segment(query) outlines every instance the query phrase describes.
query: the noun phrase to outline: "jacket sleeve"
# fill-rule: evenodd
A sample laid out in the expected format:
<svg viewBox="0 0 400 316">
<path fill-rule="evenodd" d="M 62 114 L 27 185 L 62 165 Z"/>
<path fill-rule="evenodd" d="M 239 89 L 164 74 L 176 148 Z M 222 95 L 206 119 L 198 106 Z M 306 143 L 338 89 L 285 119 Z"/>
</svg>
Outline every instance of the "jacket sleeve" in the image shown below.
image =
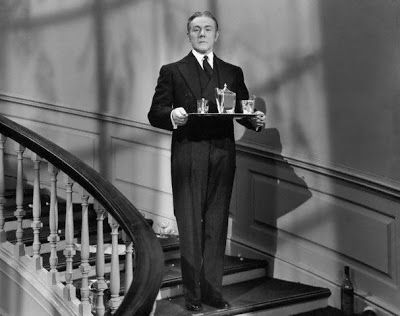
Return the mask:
<svg viewBox="0 0 400 316">
<path fill-rule="evenodd" d="M 160 70 L 159 76 L 153 97 L 152 102 L 150 109 L 148 113 L 148 118 L 151 125 L 159 128 L 173 131 L 173 128 L 170 116 L 173 108 L 173 84 L 172 73 L 168 66 L 163 65 Z"/>
</svg>

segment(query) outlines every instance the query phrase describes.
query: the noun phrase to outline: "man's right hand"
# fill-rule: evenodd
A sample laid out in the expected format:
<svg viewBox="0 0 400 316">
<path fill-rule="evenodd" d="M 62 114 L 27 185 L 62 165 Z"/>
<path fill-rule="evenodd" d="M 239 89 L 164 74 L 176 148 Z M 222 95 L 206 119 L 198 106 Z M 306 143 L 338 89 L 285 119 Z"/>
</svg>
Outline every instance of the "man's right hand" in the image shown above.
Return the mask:
<svg viewBox="0 0 400 316">
<path fill-rule="evenodd" d="M 174 122 L 177 126 L 181 126 L 186 124 L 188 120 L 188 115 L 186 111 L 183 107 L 180 107 L 173 109 L 171 113 L 171 116 Z"/>
</svg>

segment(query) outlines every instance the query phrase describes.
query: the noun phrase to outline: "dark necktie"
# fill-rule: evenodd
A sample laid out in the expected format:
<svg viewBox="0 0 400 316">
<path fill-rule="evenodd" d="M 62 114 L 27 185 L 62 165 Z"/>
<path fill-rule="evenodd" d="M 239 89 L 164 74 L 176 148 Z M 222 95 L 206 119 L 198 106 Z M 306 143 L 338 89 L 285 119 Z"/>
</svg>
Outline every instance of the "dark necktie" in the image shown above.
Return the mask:
<svg viewBox="0 0 400 316">
<path fill-rule="evenodd" d="M 203 68 L 207 74 L 209 78 L 211 78 L 213 73 L 213 70 L 208 61 L 208 56 L 204 56 L 203 61 Z"/>
</svg>

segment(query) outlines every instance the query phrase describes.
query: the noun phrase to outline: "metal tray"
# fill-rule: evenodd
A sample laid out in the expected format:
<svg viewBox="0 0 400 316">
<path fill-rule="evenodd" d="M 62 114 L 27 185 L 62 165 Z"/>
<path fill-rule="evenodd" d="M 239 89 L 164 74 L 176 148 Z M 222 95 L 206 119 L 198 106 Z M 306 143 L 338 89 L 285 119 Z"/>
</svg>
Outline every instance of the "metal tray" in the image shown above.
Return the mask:
<svg viewBox="0 0 400 316">
<path fill-rule="evenodd" d="M 202 117 L 230 117 L 234 118 L 249 117 L 253 117 L 258 115 L 254 113 L 188 113 L 189 116 Z"/>
</svg>

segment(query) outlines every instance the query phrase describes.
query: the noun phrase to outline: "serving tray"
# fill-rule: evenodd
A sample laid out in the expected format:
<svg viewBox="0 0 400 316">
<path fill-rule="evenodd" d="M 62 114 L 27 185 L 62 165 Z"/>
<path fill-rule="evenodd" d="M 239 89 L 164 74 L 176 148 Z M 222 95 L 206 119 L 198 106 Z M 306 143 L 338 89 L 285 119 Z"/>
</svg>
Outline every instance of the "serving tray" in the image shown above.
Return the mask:
<svg viewBox="0 0 400 316">
<path fill-rule="evenodd" d="M 234 118 L 247 117 L 253 117 L 258 115 L 254 113 L 188 113 L 189 116 L 202 117 L 230 117 Z"/>
</svg>

